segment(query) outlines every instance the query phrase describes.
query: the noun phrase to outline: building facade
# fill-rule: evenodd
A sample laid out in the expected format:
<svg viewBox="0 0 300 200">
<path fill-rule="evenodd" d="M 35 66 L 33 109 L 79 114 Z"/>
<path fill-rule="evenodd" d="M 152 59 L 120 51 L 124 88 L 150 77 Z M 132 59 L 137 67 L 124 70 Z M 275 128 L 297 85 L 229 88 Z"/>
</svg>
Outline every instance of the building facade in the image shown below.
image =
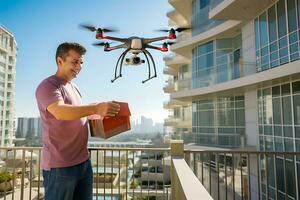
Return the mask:
<svg viewBox="0 0 300 200">
<path fill-rule="evenodd" d="M 14 107 L 15 87 L 16 65 L 17 49 L 17 45 L 13 35 L 5 27 L 0 25 L 0 109 L 1 113 L 0 114 L 0 130 L 1 146 L 13 146 L 13 142 L 15 137 L 14 132 L 15 128 Z"/>
<path fill-rule="evenodd" d="M 16 136 L 18 138 L 27 138 L 42 137 L 42 130 L 41 119 L 38 117 L 34 118 L 30 118 L 22 117 L 23 118 L 18 118 L 18 123 L 17 127 Z"/>
<path fill-rule="evenodd" d="M 300 59 L 299 53 L 300 31 L 300 0 L 294 0 L 168 0 L 175 9 L 167 14 L 170 26 L 183 27 L 194 27 L 190 30 L 178 34 L 178 43 L 171 46 L 172 54 L 164 58 L 166 65 L 164 72 L 169 78 L 164 89 L 165 93 L 170 93 L 170 101 L 164 104 L 165 108 L 170 110 L 171 116 L 165 121 L 165 125 L 173 128 L 174 137 L 184 139 L 186 143 L 194 143 L 200 145 L 230 148 L 246 148 L 250 147 L 262 151 L 300 151 Z M 260 161 L 261 174 L 260 179 L 261 199 L 283 199 L 287 193 L 289 199 L 300 199 L 299 180 L 291 178 L 288 182 L 284 183 L 284 170 L 287 177 L 296 177 L 300 172 L 300 164 L 297 159 L 286 157 L 266 157 Z M 184 116 L 192 121 L 184 127 L 180 127 L 184 122 Z M 263 173 L 268 173 L 270 180 L 266 180 Z"/>
</svg>

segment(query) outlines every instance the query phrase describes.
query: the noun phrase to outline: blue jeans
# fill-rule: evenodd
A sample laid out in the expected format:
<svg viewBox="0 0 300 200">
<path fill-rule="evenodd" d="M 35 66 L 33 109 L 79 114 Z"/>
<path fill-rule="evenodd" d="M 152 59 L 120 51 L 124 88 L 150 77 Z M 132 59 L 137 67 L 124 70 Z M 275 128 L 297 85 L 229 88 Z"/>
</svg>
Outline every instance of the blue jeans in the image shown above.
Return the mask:
<svg viewBox="0 0 300 200">
<path fill-rule="evenodd" d="M 89 159 L 84 162 L 74 166 L 61 168 L 51 168 L 51 170 L 43 170 L 44 185 L 45 191 L 45 200 L 92 200 L 92 190 L 93 174 L 91 165 L 91 161 Z"/>
</svg>

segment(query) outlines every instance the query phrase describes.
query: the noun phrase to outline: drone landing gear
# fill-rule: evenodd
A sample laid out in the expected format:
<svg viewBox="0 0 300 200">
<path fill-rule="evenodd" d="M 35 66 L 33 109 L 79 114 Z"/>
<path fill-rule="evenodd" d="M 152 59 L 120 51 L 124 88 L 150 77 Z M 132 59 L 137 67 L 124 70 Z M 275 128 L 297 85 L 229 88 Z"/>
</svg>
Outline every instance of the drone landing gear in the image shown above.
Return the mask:
<svg viewBox="0 0 300 200">
<path fill-rule="evenodd" d="M 142 83 L 144 83 L 152 79 L 153 78 L 157 77 L 155 63 L 152 56 L 147 50 L 144 50 L 142 51 L 146 58 L 148 66 L 148 71 L 149 69 L 148 74 L 148 79 L 142 81 Z M 151 59 L 154 71 L 154 75 L 152 77 L 151 74 L 150 65 L 148 55 Z"/>
<path fill-rule="evenodd" d="M 146 58 L 148 66 L 148 79 L 142 81 L 142 83 L 144 83 L 156 77 L 157 77 L 156 69 L 154 60 L 151 54 L 146 50 L 142 50 L 142 51 Z M 111 80 L 112 83 L 119 78 L 122 77 L 122 68 L 124 59 L 126 55 L 129 51 L 131 49 L 126 49 L 120 56 L 117 61 L 115 69 L 115 74 L 114 79 Z M 149 56 L 152 62 L 153 67 L 154 71 L 154 74 L 155 75 L 151 76 L 151 72 L 149 59 L 148 56 Z M 117 76 L 117 73 L 119 64 L 120 63 L 119 73 Z"/>
<path fill-rule="evenodd" d="M 130 49 L 126 49 L 120 56 L 117 61 L 115 69 L 115 74 L 114 79 L 111 80 L 112 83 L 119 78 L 123 76 L 122 75 L 121 72 L 123 63 L 125 56 Z M 119 61 L 120 63 L 120 67 L 119 74 L 117 77 L 117 70 L 119 65 Z M 120 61 L 121 60 L 121 63 Z"/>
</svg>

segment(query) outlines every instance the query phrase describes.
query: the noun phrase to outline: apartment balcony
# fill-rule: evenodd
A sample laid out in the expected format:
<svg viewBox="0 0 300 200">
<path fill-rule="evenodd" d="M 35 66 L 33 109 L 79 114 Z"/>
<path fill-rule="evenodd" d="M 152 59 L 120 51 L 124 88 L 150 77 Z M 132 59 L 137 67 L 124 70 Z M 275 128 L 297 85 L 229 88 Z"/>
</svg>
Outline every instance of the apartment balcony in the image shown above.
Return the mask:
<svg viewBox="0 0 300 200">
<path fill-rule="evenodd" d="M 190 58 L 191 58 L 191 49 L 192 49 L 196 46 L 202 44 L 211 40 L 221 39 L 225 38 L 229 38 L 235 36 L 236 34 L 241 28 L 242 23 L 238 20 L 227 20 L 220 24 L 208 29 L 205 31 L 195 35 L 191 37 L 174 44 L 170 47 L 170 50 L 185 57 Z"/>
<path fill-rule="evenodd" d="M 93 199 L 115 199 L 113 200 L 133 199 L 182 200 L 187 199 L 189 200 L 196 199 L 197 195 L 191 198 L 187 198 L 171 197 L 171 193 L 172 187 L 171 182 L 171 167 L 172 159 L 171 155 L 176 155 L 176 146 L 174 146 L 172 151 L 170 148 L 89 148 L 91 162 L 93 169 Z M 8 199 L 33 200 L 44 199 L 44 191 L 41 165 L 41 148 L 29 147 L 13 147 L 9 148 L 1 147 L 0 152 L 1 161 L 0 163 L 1 175 L 8 177 L 0 183 L 1 198 Z M 149 162 L 152 159 L 145 155 L 155 155 L 156 158 L 161 157 L 159 161 L 164 164 L 158 167 L 152 166 L 143 167 L 141 154 L 143 156 L 143 161 Z M 190 175 L 197 184 L 201 186 L 200 182 L 186 164 L 187 173 L 184 175 Z M 187 196 L 186 191 L 177 186 L 177 189 L 180 195 Z M 173 174 L 183 169 L 175 164 Z M 202 187 L 203 192 L 207 195 L 207 199 L 212 199 L 207 191 Z M 182 180 L 174 179 L 172 183 L 175 183 Z"/>
<path fill-rule="evenodd" d="M 163 69 L 163 74 L 167 75 L 176 76 L 178 74 L 178 70 L 174 69 L 176 68 L 170 68 L 172 67 L 165 66 L 164 71 Z"/>
<path fill-rule="evenodd" d="M 183 119 L 185 120 L 180 120 L 172 127 L 177 128 L 184 128 L 191 129 L 192 127 L 192 120 L 190 119 Z"/>
<path fill-rule="evenodd" d="M 278 0 L 262 0 L 264 1 L 258 0 L 213 0 L 213 3 L 212 1 L 213 6 L 209 14 L 209 18 L 211 19 L 230 20 L 239 20 L 245 22 L 251 20 L 261 13 L 264 10 L 277 1 Z"/>
<path fill-rule="evenodd" d="M 171 99 L 169 101 L 165 101 L 163 105 L 163 108 L 166 109 L 172 109 L 176 107 L 179 107 L 185 104 L 186 103 L 177 100 Z"/>
<path fill-rule="evenodd" d="M 190 8 L 192 8 L 191 3 L 192 5 L 192 0 L 168 0 L 169 4 L 172 5 L 175 9 L 179 13 L 184 17 L 185 21 L 189 23 L 191 18 L 192 9 Z M 177 26 L 179 26 L 178 24 Z"/>
<path fill-rule="evenodd" d="M 175 88 L 175 82 L 171 79 L 170 79 L 165 82 L 168 84 L 165 85 L 163 89 L 164 91 L 164 93 L 172 93 L 176 91 Z"/>
<path fill-rule="evenodd" d="M 167 13 L 167 17 L 169 18 L 169 22 L 170 26 L 171 24 L 182 27 L 188 27 L 190 23 L 189 24 L 189 19 L 187 19 L 180 13 L 176 10 L 172 10 Z"/>
<path fill-rule="evenodd" d="M 176 88 L 176 91 L 181 91 L 190 90 L 192 86 L 192 79 L 190 78 L 187 78 L 183 79 L 179 79 L 177 82 L 175 90 Z"/>
<path fill-rule="evenodd" d="M 189 58 L 179 55 L 172 53 L 166 56 L 164 56 L 163 60 L 164 60 L 166 65 L 169 67 L 170 67 L 174 68 L 178 70 L 178 66 L 179 67 L 185 64 L 190 64 L 191 62 L 191 60 Z"/>
<path fill-rule="evenodd" d="M 181 120 L 178 118 L 176 118 L 172 116 L 169 116 L 168 118 L 164 120 L 164 126 L 173 127 Z"/>
<path fill-rule="evenodd" d="M 280 199 L 297 199 L 299 187 L 298 182 L 298 158 L 300 152 L 264 152 L 256 151 L 224 150 L 200 147 L 196 149 L 184 149 L 183 141 L 171 141 L 170 148 L 90 148 L 91 160 L 93 167 L 93 191 L 94 199 L 115 199 L 120 200 L 129 199 L 188 200 L 195 200 L 202 199 L 206 200 L 217 199 L 221 200 L 230 199 L 270 199 L 274 193 Z M 1 199 L 18 199 L 23 200 L 44 199 L 44 193 L 42 171 L 40 167 L 41 149 L 32 147 L 14 147 L 10 148 L 1 148 L 1 159 L 0 166 L 1 170 L 7 177 L 0 185 Z M 143 168 L 140 155 L 147 153 L 151 154 L 163 154 L 162 161 L 165 167 L 153 167 Z M 166 182 L 164 178 L 169 172 L 171 182 Z M 110 154 L 115 156 L 106 156 Z"/>
<path fill-rule="evenodd" d="M 239 66 L 233 65 L 229 66 L 226 70 L 219 70 L 219 68 L 211 68 L 198 73 L 198 77 L 193 77 L 192 81 L 192 85 L 191 89 L 187 90 L 183 90 L 171 93 L 171 98 L 176 99 L 182 101 L 192 101 L 193 97 L 204 95 L 215 95 L 216 93 L 225 91 L 229 93 L 238 93 L 249 87 L 259 88 L 263 84 L 269 84 L 271 79 L 274 82 L 282 82 L 288 80 L 295 80 L 299 79 L 300 68 L 298 67 L 299 63 L 298 61 L 294 61 L 275 68 L 259 72 L 255 63 L 241 62 Z M 212 70 L 208 74 L 206 70 Z"/>
</svg>

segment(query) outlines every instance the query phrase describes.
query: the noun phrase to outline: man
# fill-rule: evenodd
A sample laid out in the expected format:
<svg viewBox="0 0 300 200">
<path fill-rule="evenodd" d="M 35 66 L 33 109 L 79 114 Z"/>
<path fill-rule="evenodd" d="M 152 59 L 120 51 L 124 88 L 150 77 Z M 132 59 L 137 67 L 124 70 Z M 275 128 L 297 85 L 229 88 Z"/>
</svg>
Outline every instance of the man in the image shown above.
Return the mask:
<svg viewBox="0 0 300 200">
<path fill-rule="evenodd" d="M 101 103 L 97 103 L 90 105 L 82 105 L 81 99 L 81 95 L 77 87 L 71 82 L 80 72 L 83 61 L 83 56 L 87 50 L 84 47 L 76 43 L 63 43 L 58 46 L 56 53 L 57 72 L 41 82 L 36 91 L 36 97 L 42 122 L 43 132 L 42 164 L 45 190 L 45 200 L 71 200 L 75 199 L 86 200 L 92 200 L 92 169 L 87 150 L 88 130 L 86 116 L 97 114 L 101 116 L 115 116 L 119 111 L 120 107 L 118 104 L 110 102 Z"/>
</svg>

